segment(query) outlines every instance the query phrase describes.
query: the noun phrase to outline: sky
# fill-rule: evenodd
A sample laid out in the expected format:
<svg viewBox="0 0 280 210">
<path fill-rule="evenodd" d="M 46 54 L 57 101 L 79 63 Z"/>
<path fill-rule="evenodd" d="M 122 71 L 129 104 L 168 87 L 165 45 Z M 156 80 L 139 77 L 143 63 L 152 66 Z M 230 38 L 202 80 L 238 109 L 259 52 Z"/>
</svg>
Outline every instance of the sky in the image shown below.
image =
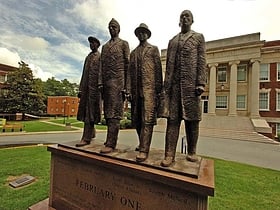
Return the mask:
<svg viewBox="0 0 280 210">
<path fill-rule="evenodd" d="M 236 36 L 260 32 L 262 40 L 270 41 L 275 40 L 280 40 L 279 16 L 280 0 L 161 0 L 46 0 L 0 0 L 0 63 L 17 67 L 19 60 L 29 64 L 35 78 L 40 78 L 44 81 L 52 77 L 58 80 L 66 79 L 79 84 L 82 72 L 84 60 L 90 51 L 87 36 L 94 36 L 98 38 L 103 46 L 110 39 L 108 24 L 113 17 L 120 23 L 120 38 L 128 41 L 131 50 L 138 46 L 138 40 L 133 31 L 142 23 L 147 24 L 152 33 L 149 43 L 157 46 L 159 50 L 167 48 L 168 41 L 180 31 L 179 24 L 179 17 L 181 12 L 186 9 L 191 10 L 194 17 L 193 30 L 204 34 L 205 40 L 210 41 Z"/>
</svg>

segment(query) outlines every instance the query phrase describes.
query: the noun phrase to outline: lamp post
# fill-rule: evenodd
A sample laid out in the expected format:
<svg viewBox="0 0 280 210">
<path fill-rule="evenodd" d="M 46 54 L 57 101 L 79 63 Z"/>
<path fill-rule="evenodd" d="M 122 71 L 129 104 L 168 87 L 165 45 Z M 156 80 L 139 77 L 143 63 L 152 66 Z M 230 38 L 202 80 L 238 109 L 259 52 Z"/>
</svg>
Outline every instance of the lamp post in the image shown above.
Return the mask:
<svg viewBox="0 0 280 210">
<path fill-rule="evenodd" d="M 64 108 L 63 107 L 64 115 L 64 125 L 66 122 L 66 118 L 65 120 L 66 116 L 66 99 L 63 100 Z"/>
</svg>

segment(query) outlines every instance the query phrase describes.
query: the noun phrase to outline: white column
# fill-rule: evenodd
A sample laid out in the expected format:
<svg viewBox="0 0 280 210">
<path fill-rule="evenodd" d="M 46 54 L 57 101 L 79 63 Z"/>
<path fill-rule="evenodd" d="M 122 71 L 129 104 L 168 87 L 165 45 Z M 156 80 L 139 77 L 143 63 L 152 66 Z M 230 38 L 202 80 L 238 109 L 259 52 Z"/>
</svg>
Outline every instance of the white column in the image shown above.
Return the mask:
<svg viewBox="0 0 280 210">
<path fill-rule="evenodd" d="M 229 62 L 229 64 L 231 66 L 230 75 L 230 87 L 229 104 L 229 111 L 228 116 L 235 116 L 237 115 L 236 108 L 237 90 L 237 65 L 241 62 L 239 61 L 233 61 Z"/>
<path fill-rule="evenodd" d="M 258 59 L 253 59 L 251 60 L 252 66 L 252 73 L 251 90 L 251 98 L 250 105 L 251 103 L 250 112 L 250 117 L 253 118 L 258 118 L 259 116 L 259 82 L 260 64 L 260 60 Z"/>
<path fill-rule="evenodd" d="M 216 68 L 218 65 L 218 63 L 213 63 L 215 64 L 210 64 L 208 65 L 210 68 L 209 88 L 209 105 L 208 114 L 212 115 L 216 115 L 215 111 L 216 109 L 216 73 Z"/>
</svg>

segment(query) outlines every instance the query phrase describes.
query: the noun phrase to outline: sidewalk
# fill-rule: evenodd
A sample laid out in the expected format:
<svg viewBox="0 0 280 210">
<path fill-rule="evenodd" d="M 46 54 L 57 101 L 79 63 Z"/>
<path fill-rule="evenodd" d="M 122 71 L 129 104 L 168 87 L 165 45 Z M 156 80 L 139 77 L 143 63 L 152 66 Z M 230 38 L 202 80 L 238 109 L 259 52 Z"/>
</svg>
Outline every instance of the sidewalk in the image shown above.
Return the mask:
<svg viewBox="0 0 280 210">
<path fill-rule="evenodd" d="M 228 122 L 211 122 L 213 126 L 206 125 L 209 123 L 208 122 L 206 123 L 202 121 L 200 125 L 200 129 L 199 134 L 200 137 L 208 137 L 217 138 L 228 139 L 246 141 L 247 141 L 272 144 L 280 144 L 280 142 L 271 139 L 254 131 L 250 127 L 249 125 L 241 125 L 233 127 L 227 126 L 228 127 L 224 126 L 223 125 Z M 167 123 L 166 119 L 159 119 L 157 124 L 154 129 L 154 131 L 159 132 L 165 132 L 166 128 L 166 123 Z M 184 122 L 181 123 L 180 133 L 181 135 L 185 135 L 185 133 Z M 244 126 L 244 129 L 240 129 L 240 126 Z M 217 123 L 221 124 L 222 125 L 217 127 Z M 227 128 L 221 128 L 221 126 L 226 127 Z"/>
</svg>

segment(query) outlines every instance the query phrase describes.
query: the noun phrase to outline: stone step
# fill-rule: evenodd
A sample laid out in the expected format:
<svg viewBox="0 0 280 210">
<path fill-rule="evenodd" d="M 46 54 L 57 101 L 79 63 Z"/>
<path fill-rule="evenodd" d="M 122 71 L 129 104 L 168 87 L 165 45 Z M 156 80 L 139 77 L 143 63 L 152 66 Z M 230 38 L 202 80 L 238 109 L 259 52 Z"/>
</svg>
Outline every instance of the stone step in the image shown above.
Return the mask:
<svg viewBox="0 0 280 210">
<path fill-rule="evenodd" d="M 216 138 L 214 137 L 221 138 L 238 140 L 251 141 L 264 143 L 279 144 L 279 142 L 265 136 L 254 131 L 249 132 L 247 131 L 246 131 L 227 130 L 208 128 L 203 127 L 201 128 L 200 129 L 200 136 L 209 137 Z"/>
</svg>

